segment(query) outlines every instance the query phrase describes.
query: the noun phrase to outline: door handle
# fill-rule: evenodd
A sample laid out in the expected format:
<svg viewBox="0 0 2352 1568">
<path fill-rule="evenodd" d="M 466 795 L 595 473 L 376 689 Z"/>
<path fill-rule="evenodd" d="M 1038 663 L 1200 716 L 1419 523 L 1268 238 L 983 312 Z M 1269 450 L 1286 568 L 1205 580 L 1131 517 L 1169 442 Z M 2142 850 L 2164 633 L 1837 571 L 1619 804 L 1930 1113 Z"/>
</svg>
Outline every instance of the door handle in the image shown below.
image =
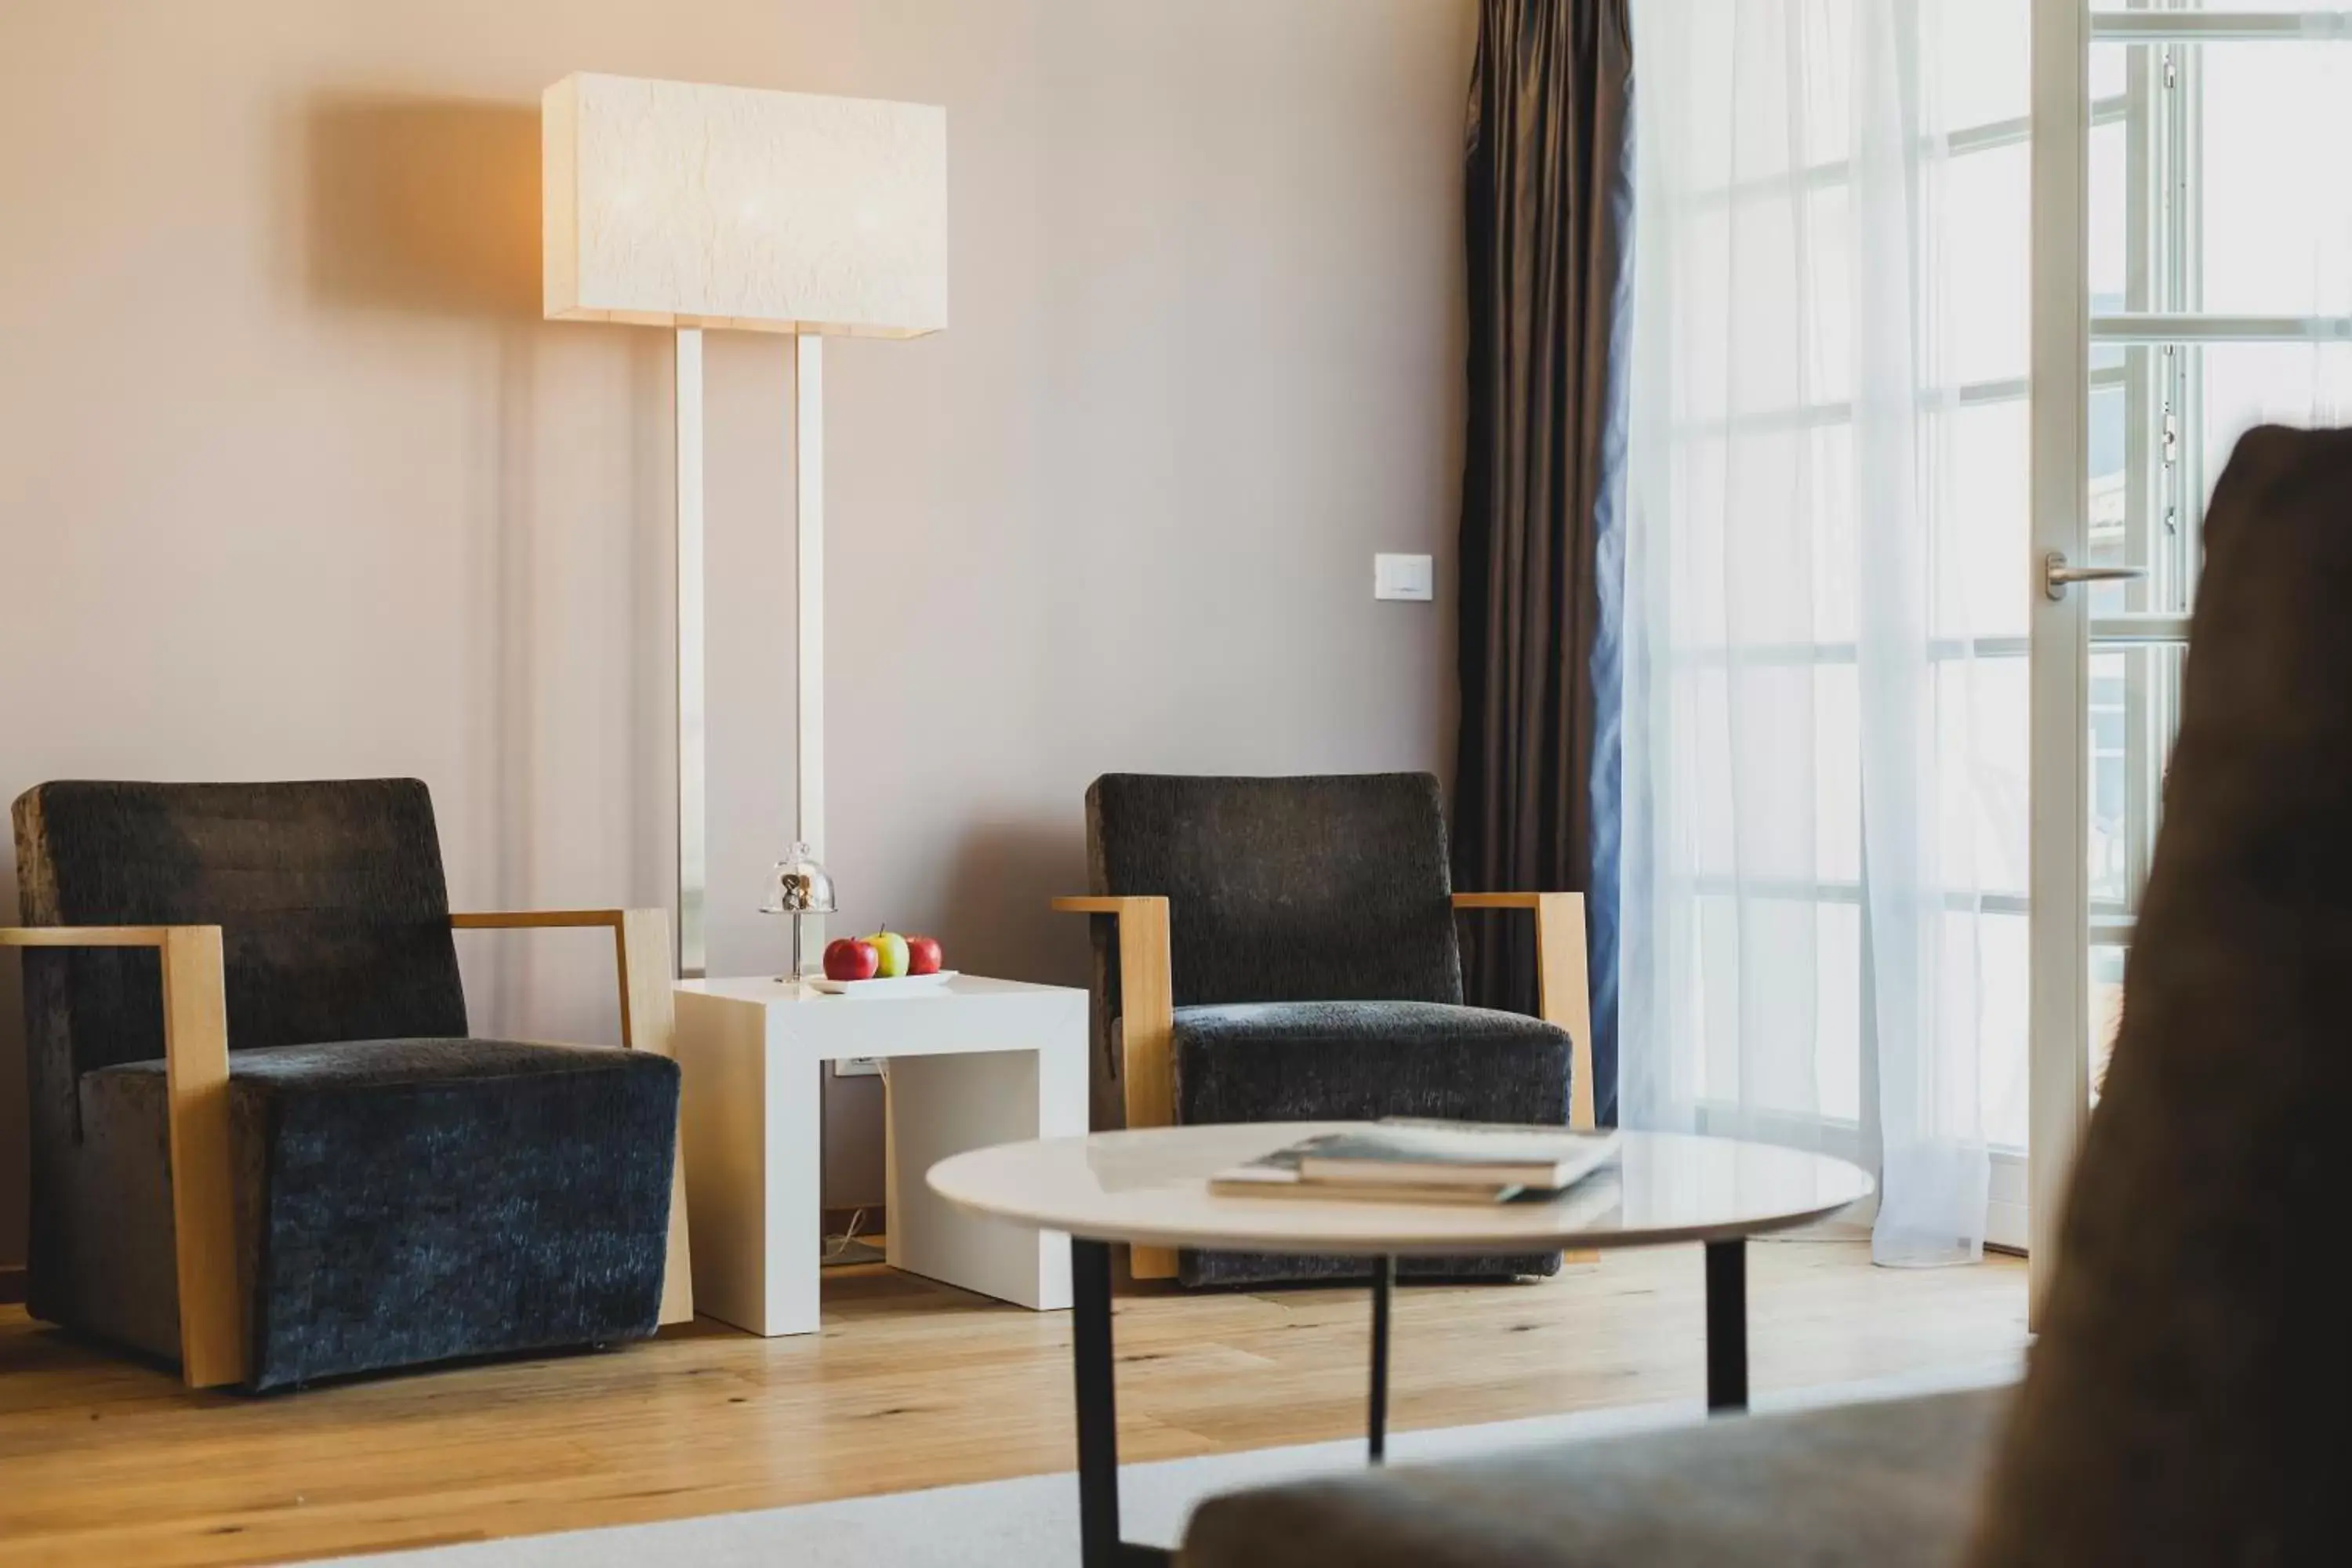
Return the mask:
<svg viewBox="0 0 2352 1568">
<path fill-rule="evenodd" d="M 2070 566 L 2063 552 L 2051 552 L 2043 559 L 2043 590 L 2047 599 L 2063 602 L 2068 586 L 2074 584 L 2109 581 L 2142 580 L 2149 575 L 2148 568 L 2131 566 Z"/>
</svg>

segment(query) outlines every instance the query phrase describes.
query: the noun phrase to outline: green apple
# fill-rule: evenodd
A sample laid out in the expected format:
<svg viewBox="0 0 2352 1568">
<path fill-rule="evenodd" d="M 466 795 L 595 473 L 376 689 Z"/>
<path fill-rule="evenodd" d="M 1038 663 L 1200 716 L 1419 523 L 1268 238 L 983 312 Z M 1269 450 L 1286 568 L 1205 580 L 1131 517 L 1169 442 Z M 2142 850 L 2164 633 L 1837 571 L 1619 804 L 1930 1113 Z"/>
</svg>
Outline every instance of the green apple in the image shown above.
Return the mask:
<svg viewBox="0 0 2352 1568">
<path fill-rule="evenodd" d="M 909 950 L 906 938 L 898 933 L 885 931 L 874 933 L 863 939 L 874 948 L 879 960 L 877 976 L 880 978 L 893 978 L 904 976 L 908 972 Z"/>
</svg>

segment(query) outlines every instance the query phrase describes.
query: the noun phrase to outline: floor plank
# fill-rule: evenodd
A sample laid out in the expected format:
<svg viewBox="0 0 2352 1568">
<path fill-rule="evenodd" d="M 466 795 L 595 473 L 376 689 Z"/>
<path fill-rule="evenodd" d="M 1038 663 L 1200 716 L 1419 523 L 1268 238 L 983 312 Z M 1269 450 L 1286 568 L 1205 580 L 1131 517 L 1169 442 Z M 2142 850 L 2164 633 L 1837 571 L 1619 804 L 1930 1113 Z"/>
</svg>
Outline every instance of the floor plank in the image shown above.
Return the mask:
<svg viewBox="0 0 2352 1568">
<path fill-rule="evenodd" d="M 706 1321 L 625 1350 L 366 1380 L 267 1398 L 185 1394 L 169 1373 L 85 1345 L 0 1306 L 0 1563 L 248 1563 L 765 1507 L 1066 1469 L 1073 1463 L 1066 1314 L 1033 1314 L 874 1267 L 829 1274 L 820 1335 L 765 1342 Z M 1699 1394 L 1705 1383 L 1699 1249 L 1616 1254 L 1537 1285 L 1402 1289 L 1395 1311 L 1391 1420 L 1398 1428 L 1459 1425 Z M 1151 1459 L 1346 1436 L 1361 1431 L 1367 1353 L 1365 1295 L 1343 1289 L 1187 1297 L 1166 1286 L 1122 1285 L 1116 1324 L 1123 1457 Z M 1751 1366 L 1759 1391 L 1863 1379 L 2011 1354 L 2024 1342 L 2024 1267 L 2011 1258 L 1954 1270 L 1877 1270 L 1854 1243 L 1786 1242 L 1750 1248 Z"/>
</svg>

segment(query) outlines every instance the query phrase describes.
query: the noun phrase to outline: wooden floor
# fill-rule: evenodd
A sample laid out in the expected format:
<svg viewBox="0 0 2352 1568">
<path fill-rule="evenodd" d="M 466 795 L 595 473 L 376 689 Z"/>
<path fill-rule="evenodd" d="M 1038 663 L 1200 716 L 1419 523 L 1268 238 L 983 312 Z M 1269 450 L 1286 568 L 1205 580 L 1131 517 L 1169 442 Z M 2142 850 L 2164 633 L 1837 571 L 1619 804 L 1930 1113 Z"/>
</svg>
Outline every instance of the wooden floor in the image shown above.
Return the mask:
<svg viewBox="0 0 2352 1568">
<path fill-rule="evenodd" d="M 221 1563 L 263 1562 L 723 1511 L 1066 1469 L 1073 1464 L 1067 1314 L 1032 1314 L 873 1268 L 829 1276 L 822 1334 L 767 1342 L 706 1321 L 629 1350 L 371 1380 L 262 1398 L 185 1394 L 168 1373 L 92 1350 L 0 1307 L 0 1563 Z M 1615 1255 L 1540 1285 L 1403 1289 L 1395 1319 L 1393 1411 L 1398 1427 L 1447 1426 L 1699 1394 L 1704 1382 L 1699 1249 Z M 1150 1459 L 1332 1438 L 1361 1431 L 1367 1298 L 1350 1289 L 1183 1298 L 1157 1286 L 1123 1292 L 1116 1322 L 1123 1458 Z M 2024 1342 L 2024 1267 L 2011 1258 L 1953 1270 L 1876 1270 L 1857 1244 L 1794 1242 L 1751 1247 L 1751 1358 L 1758 1390 L 1837 1382 L 1996 1358 Z"/>
</svg>

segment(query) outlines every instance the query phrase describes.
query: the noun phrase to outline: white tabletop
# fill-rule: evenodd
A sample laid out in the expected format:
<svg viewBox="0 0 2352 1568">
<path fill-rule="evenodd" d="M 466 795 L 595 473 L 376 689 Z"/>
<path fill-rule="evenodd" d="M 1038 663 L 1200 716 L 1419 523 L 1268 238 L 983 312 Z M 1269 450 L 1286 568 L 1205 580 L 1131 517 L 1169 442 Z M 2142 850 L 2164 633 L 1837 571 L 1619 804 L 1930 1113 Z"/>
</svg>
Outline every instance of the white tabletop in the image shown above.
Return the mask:
<svg viewBox="0 0 2352 1568">
<path fill-rule="evenodd" d="M 1204 1184 L 1218 1170 L 1265 1155 L 1303 1138 L 1364 1124 L 1294 1122 L 1153 1129 L 1009 1144 L 958 1154 L 930 1168 L 928 1185 L 957 1206 L 1090 1239 L 1175 1247 L 1220 1247 L 1283 1253 L 1452 1254 L 1623 1247 L 1696 1240 L 1723 1240 L 1794 1227 L 1833 1213 L 1871 1194 L 1873 1180 L 1856 1165 L 1827 1156 L 1732 1139 L 1624 1131 L 1616 1160 L 1559 1198 L 1546 1203 L 1477 1205 L 1212 1196 Z"/>
<path fill-rule="evenodd" d="M 935 987 L 868 995 L 821 992 L 802 981 L 774 976 L 719 977 L 674 982 L 676 990 L 758 1004 L 808 1004 L 828 1006 L 936 1003 L 940 1001 L 1087 994 L 1082 988 L 1054 986 L 959 973 Z"/>
</svg>

